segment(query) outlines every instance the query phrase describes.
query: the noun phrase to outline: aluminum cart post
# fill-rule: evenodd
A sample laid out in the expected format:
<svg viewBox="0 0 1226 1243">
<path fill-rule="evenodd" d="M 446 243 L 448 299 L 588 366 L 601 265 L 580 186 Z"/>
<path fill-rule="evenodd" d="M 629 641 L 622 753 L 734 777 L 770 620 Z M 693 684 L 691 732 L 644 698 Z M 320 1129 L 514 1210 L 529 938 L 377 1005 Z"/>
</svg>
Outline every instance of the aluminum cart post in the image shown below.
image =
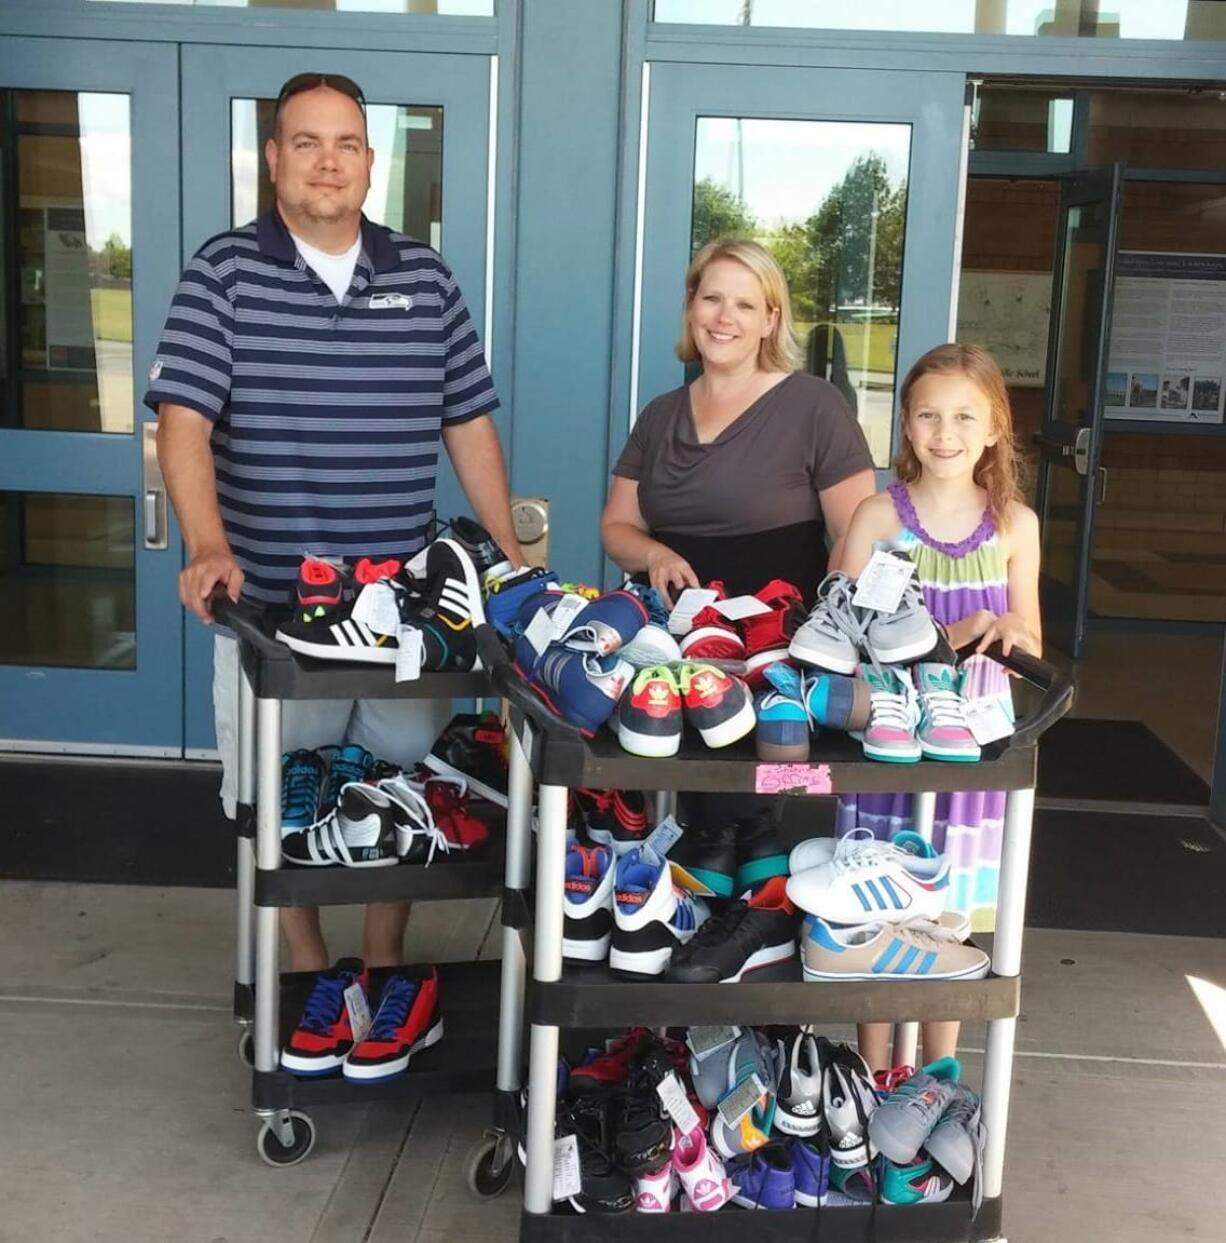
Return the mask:
<svg viewBox="0 0 1226 1243">
<path fill-rule="evenodd" d="M 895 1067 L 918 1066 L 919 1024 L 914 1021 L 895 1024 L 892 1063 Z M 928 843 L 932 842 L 934 827 L 936 792 L 926 791 L 914 795 L 912 817 L 914 830 Z"/>
<path fill-rule="evenodd" d="M 249 679 L 240 664 L 238 672 L 236 843 L 236 907 L 237 913 L 234 1012 L 240 1026 L 239 1057 L 249 1068 L 254 1066 L 251 1030 L 254 1016 L 254 925 L 255 842 L 253 836 L 252 812 L 255 789 L 255 699 Z"/>
</svg>

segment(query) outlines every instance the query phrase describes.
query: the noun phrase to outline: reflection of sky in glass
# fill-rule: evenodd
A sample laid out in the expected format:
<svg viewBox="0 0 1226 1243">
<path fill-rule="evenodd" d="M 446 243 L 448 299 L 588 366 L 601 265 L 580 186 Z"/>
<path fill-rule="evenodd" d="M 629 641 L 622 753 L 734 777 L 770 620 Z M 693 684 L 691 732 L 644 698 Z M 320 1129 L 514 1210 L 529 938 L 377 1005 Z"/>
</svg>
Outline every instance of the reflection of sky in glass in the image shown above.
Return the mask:
<svg viewBox="0 0 1226 1243">
<path fill-rule="evenodd" d="M 655 0 L 654 16 L 656 21 L 728 25 L 737 24 L 747 8 L 752 26 L 828 29 L 958 33 L 976 33 L 976 0 L 860 0 L 853 6 L 838 0 Z M 1121 38 L 1160 39 L 1183 39 L 1186 26 L 1189 0 L 1109 0 L 1099 15 L 1105 21 L 1118 20 Z M 1006 0 L 1005 30 L 983 24 L 994 33 L 1033 35 L 1040 23 L 1051 22 L 1056 0 Z"/>
<path fill-rule="evenodd" d="M 131 145 L 129 121 L 129 99 L 127 95 L 79 93 L 77 97 L 84 205 L 88 245 L 97 250 L 113 234 L 118 235 L 125 245 L 131 245 Z"/>
<path fill-rule="evenodd" d="M 493 16 L 495 0 L 428 0 L 424 6 L 420 0 L 339 0 L 333 0 L 336 11 L 373 12 L 400 14 L 423 11 L 443 16 Z M 129 3 L 153 3 L 203 7 L 247 8 L 249 0 L 124 0 Z M 281 0 L 285 8 L 300 8 L 305 6 L 295 4 L 293 0 Z"/>
<path fill-rule="evenodd" d="M 884 159 L 891 182 L 896 186 L 906 178 L 909 162 L 910 127 L 906 125 L 816 121 L 796 121 L 703 117 L 698 120 L 694 180 L 708 179 L 744 200 L 761 225 L 769 227 L 806 220 L 840 181 L 857 158 L 873 152 Z"/>
<path fill-rule="evenodd" d="M 256 217 L 259 180 L 267 174 L 263 150 L 256 151 L 256 106 L 254 100 L 232 100 L 232 140 L 231 163 L 233 191 L 233 220 L 236 225 L 245 224 Z M 367 109 L 368 140 L 375 154 L 371 177 L 371 186 L 364 208 L 366 215 L 374 222 L 400 229 L 402 222 L 387 219 L 392 161 L 400 107 L 394 105 L 370 104 Z"/>
</svg>

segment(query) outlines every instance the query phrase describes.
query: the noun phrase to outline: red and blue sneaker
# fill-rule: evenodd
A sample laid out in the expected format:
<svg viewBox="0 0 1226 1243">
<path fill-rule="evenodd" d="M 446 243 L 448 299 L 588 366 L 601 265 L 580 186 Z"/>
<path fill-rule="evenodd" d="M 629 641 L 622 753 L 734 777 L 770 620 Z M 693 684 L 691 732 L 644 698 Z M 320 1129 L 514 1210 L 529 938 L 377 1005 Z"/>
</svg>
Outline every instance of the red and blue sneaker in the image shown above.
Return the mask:
<svg viewBox="0 0 1226 1243">
<path fill-rule="evenodd" d="M 353 1033 L 344 991 L 356 983 L 366 995 L 369 990 L 369 975 L 361 958 L 344 958 L 317 977 L 298 1025 L 281 1053 L 280 1066 L 298 1076 L 313 1076 L 331 1073 L 341 1066 L 353 1046 Z"/>
<path fill-rule="evenodd" d="M 562 640 L 563 644 L 574 650 L 595 652 L 602 656 L 608 656 L 630 642 L 648 621 L 649 615 L 647 607 L 636 595 L 624 590 L 617 590 L 603 595 L 592 601 L 576 615 Z"/>
<path fill-rule="evenodd" d="M 582 734 L 591 737 L 612 715 L 624 690 L 635 672 L 632 666 L 614 655 L 602 656 L 594 652 L 573 651 L 556 643 L 550 645 L 535 666 L 530 685 L 555 713 L 577 726 Z"/>
<path fill-rule="evenodd" d="M 344 1078 L 352 1081 L 379 1082 L 398 1076 L 407 1069 L 413 1055 L 438 1042 L 445 1032 L 438 1004 L 438 977 L 436 968 L 430 967 L 423 973 L 414 973 L 406 969 L 396 969 L 385 981 L 381 990 L 379 1006 L 368 1032 L 352 1049 L 344 1063 Z"/>
</svg>

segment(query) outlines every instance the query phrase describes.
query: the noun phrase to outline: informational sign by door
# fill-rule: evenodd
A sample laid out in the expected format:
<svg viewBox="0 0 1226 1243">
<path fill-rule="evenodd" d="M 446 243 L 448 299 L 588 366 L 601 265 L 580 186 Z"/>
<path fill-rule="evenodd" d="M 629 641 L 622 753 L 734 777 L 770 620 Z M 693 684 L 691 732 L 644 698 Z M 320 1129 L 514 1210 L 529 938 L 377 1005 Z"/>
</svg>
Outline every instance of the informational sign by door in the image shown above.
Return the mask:
<svg viewBox="0 0 1226 1243">
<path fill-rule="evenodd" d="M 1226 255 L 1123 251 L 1118 256 L 1104 405 L 1106 418 L 1166 422 L 1223 424 L 1223 378 L 1226 374 Z"/>
<path fill-rule="evenodd" d="M 94 370 L 95 364 L 89 256 L 83 208 L 55 206 L 46 208 L 44 249 L 47 368 L 52 369 L 73 369 Z"/>
</svg>

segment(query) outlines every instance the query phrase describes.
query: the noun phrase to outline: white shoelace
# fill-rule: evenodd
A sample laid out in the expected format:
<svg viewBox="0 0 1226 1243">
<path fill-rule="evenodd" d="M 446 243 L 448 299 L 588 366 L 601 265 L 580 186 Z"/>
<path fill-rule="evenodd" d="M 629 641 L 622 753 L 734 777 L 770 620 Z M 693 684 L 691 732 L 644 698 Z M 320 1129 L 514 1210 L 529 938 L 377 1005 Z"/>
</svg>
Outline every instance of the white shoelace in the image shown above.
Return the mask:
<svg viewBox="0 0 1226 1243">
<path fill-rule="evenodd" d="M 409 819 L 409 824 L 398 826 L 398 836 L 406 831 L 413 837 L 423 833 L 429 838 L 429 846 L 425 866 L 430 866 L 438 850 L 447 855 L 453 848 L 444 833 L 436 824 L 429 806 L 423 795 L 413 782 L 402 774 L 382 779 L 376 787 L 401 808 Z M 400 854 L 408 854 L 407 849 Z"/>
<path fill-rule="evenodd" d="M 914 691 L 903 670 L 895 670 L 894 674 L 900 685 L 900 691 L 890 691 L 871 687 L 869 730 L 880 727 L 900 729 L 907 732 L 913 732 L 917 722 L 918 710 Z"/>
<path fill-rule="evenodd" d="M 927 690 L 920 693 L 920 702 L 924 706 L 930 725 L 934 727 L 954 727 L 967 728 L 964 699 L 955 691 L 947 690 Z"/>
</svg>

